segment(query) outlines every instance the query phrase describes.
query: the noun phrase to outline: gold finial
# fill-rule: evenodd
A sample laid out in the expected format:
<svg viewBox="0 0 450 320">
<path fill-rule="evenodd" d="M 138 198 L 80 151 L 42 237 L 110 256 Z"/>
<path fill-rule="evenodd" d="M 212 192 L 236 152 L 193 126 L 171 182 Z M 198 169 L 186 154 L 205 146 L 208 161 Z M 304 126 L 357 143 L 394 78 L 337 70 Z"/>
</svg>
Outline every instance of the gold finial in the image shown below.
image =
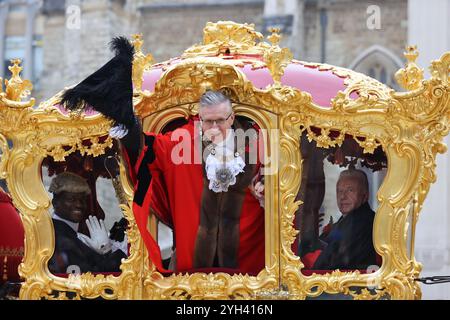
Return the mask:
<svg viewBox="0 0 450 320">
<path fill-rule="evenodd" d="M 12 66 L 8 67 L 12 74 L 10 80 L 5 79 L 6 93 L 6 98 L 13 101 L 19 101 L 24 98 L 30 95 L 31 91 L 33 87 L 29 80 L 22 80 L 20 77 L 20 72 L 24 69 L 20 66 L 21 60 L 19 59 L 12 59 L 11 62 Z"/>
<path fill-rule="evenodd" d="M 280 48 L 278 44 L 282 36 L 279 34 L 280 28 L 272 28 L 269 30 L 273 33 L 268 38 L 272 45 L 265 50 L 263 57 L 267 67 L 271 74 L 274 81 L 275 86 L 281 86 L 281 78 L 284 73 L 285 69 L 293 59 L 293 55 L 291 51 L 287 48 Z"/>
<path fill-rule="evenodd" d="M 407 62 L 406 67 L 401 69 L 396 72 L 395 77 L 400 86 L 409 91 L 418 89 L 421 85 L 421 81 L 423 80 L 423 69 L 419 68 L 417 64 L 416 65 L 416 60 L 419 54 L 416 46 L 411 45 L 406 47 L 406 51 L 404 53 L 405 58 L 406 56 Z"/>
<path fill-rule="evenodd" d="M 141 48 L 143 43 L 142 36 L 144 35 L 140 34 L 133 34 L 132 37 L 132 43 L 134 47 L 136 52 L 141 52 Z"/>
<path fill-rule="evenodd" d="M 14 59 L 10 60 L 11 64 L 13 64 L 13 65 L 8 67 L 9 70 L 11 71 L 13 79 L 14 77 L 18 77 L 20 73 L 23 69 L 19 64 L 21 63 L 21 60 L 19 59 Z"/>
<path fill-rule="evenodd" d="M 133 38 L 132 43 L 135 49 L 135 51 L 132 69 L 132 79 L 134 87 L 135 92 L 142 92 L 143 76 L 145 70 L 148 66 L 153 64 L 153 56 L 150 54 L 145 55 L 141 50 L 143 43 L 142 34 L 133 34 L 132 37 Z"/>
<path fill-rule="evenodd" d="M 282 30 L 279 28 L 269 28 L 269 30 L 272 34 L 266 38 L 272 43 L 273 46 L 278 45 L 280 40 L 281 40 L 280 30 Z"/>
<path fill-rule="evenodd" d="M 417 45 L 411 45 L 406 47 L 406 52 L 404 52 L 404 55 L 408 61 L 408 63 L 415 63 L 417 58 L 419 54 L 417 49 Z"/>
</svg>

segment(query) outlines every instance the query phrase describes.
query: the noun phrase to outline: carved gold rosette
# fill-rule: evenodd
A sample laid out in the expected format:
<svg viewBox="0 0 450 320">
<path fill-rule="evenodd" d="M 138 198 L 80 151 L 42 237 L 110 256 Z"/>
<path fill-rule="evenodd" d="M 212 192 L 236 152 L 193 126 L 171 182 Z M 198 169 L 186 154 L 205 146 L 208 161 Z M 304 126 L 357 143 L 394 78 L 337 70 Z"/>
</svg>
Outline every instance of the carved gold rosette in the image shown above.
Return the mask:
<svg viewBox="0 0 450 320">
<path fill-rule="evenodd" d="M 165 277 L 150 263 L 131 211 L 132 187 L 121 165 L 121 182 L 128 201 L 122 204 L 122 209 L 131 226 L 128 235 L 132 254 L 122 264 L 120 276 L 84 274 L 63 279 L 50 274 L 47 267 L 54 245 L 53 228 L 49 212 L 50 202 L 39 175 L 43 157 L 51 156 L 59 162 L 76 150 L 96 157 L 112 146 L 112 138 L 98 139 L 107 136 L 111 123 L 99 115 L 64 114 L 55 106 L 59 100 L 59 94 L 32 110 L 33 100 L 22 102 L 30 86 L 16 75 L 0 93 L 0 143 L 2 155 L 0 173 L 6 179 L 15 205 L 20 211 L 26 234 L 25 256 L 19 272 L 25 279 L 21 292 L 22 299 L 55 298 L 66 299 L 71 291 L 75 298 L 138 299 L 300 299 L 317 296 L 324 292 L 349 294 L 356 299 L 417 299 L 421 297 L 420 288 L 416 281 L 422 268 L 407 247 L 414 247 L 414 239 L 408 244 L 407 235 L 408 220 L 413 233 L 422 206 L 431 184 L 435 181 L 436 154 L 447 152 L 443 139 L 450 131 L 450 93 L 449 78 L 450 52 L 430 64 L 431 79 L 422 80 L 422 74 L 411 56 L 407 66 L 399 71 L 397 78 L 409 92 L 396 92 L 373 79 L 353 71 L 328 65 L 299 62 L 278 47 L 260 41 L 262 37 L 251 25 L 242 25 L 229 22 L 208 23 L 205 29 L 204 44 L 190 47 L 178 62 L 165 67 L 152 92 L 137 88 L 135 94 L 135 110 L 143 121 L 144 130 L 159 132 L 174 119 L 188 117 L 197 113 L 199 97 L 208 89 L 223 90 L 231 96 L 235 113 L 253 119 L 261 128 L 272 132 L 265 137 L 265 155 L 277 161 L 270 164 L 274 168 L 265 180 L 265 268 L 257 276 L 214 273 L 177 274 Z M 327 274 L 305 276 L 301 271 L 303 264 L 290 248 L 298 232 L 294 227 L 294 217 L 300 204 L 296 199 L 301 183 L 302 167 L 299 138 L 303 132 L 322 149 L 342 144 L 345 135 L 352 136 L 365 153 L 372 153 L 381 145 L 389 164 L 386 177 L 377 195 L 379 206 L 375 217 L 373 233 L 374 247 L 384 262 L 376 273 L 365 274 L 336 270 Z M 331 72 L 345 79 L 346 88 L 336 94 L 329 108 L 314 104 L 311 94 L 282 84 L 281 77 L 286 65 L 298 63 Z M 240 66 L 250 63 L 258 68 L 267 68 L 274 79 L 274 84 L 261 89 L 254 86 Z M 137 52 L 134 79 L 142 79 L 142 72 L 155 70 L 147 65 L 149 57 Z M 224 58 L 228 54 L 260 54 L 257 60 L 248 57 Z M 87 147 L 81 142 L 87 139 L 93 142 Z M 150 229 L 155 230 L 155 219 L 150 222 Z M 331 131 L 340 133 L 336 138 L 330 135 Z M 406 51 L 413 56 L 415 51 L 410 48 Z M 51 295 L 54 290 L 60 291 L 59 295 Z M 11 140 L 13 147 L 8 147 L 7 140 Z"/>
</svg>

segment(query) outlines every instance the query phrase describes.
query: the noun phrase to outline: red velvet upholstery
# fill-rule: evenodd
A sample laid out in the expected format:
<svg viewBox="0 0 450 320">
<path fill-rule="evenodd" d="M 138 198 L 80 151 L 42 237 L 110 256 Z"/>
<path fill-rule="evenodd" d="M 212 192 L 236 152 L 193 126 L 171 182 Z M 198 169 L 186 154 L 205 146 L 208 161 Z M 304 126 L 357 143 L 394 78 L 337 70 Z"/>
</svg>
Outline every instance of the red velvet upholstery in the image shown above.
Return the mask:
<svg viewBox="0 0 450 320">
<path fill-rule="evenodd" d="M 13 282 L 21 280 L 18 274 L 18 267 L 22 260 L 24 249 L 24 231 L 20 216 L 12 204 L 10 197 L 0 189 L 0 285 L 6 281 L 11 281 Z"/>
<path fill-rule="evenodd" d="M 320 250 L 316 250 L 316 251 L 305 254 L 302 260 L 303 264 L 304 264 L 306 269 L 308 269 L 312 268 L 312 267 L 322 251 Z"/>
</svg>

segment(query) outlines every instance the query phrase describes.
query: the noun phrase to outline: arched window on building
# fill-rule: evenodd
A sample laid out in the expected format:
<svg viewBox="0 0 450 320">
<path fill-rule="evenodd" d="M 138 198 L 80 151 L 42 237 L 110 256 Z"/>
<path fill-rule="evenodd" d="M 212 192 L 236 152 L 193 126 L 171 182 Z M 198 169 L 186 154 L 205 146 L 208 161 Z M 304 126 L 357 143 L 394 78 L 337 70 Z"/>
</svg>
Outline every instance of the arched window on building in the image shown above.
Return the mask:
<svg viewBox="0 0 450 320">
<path fill-rule="evenodd" d="M 355 60 L 349 65 L 349 69 L 357 71 L 376 79 L 386 85 L 396 90 L 401 90 L 395 79 L 395 74 L 397 70 L 403 67 L 403 63 L 402 60 L 389 50 L 379 45 L 375 45 L 361 52 Z"/>
</svg>

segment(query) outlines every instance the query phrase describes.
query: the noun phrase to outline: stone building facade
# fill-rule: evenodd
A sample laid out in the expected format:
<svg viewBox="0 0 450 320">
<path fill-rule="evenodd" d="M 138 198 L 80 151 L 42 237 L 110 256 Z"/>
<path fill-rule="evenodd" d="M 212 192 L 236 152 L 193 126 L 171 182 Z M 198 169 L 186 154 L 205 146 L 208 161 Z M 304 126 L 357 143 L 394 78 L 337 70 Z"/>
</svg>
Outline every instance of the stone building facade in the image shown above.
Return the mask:
<svg viewBox="0 0 450 320">
<path fill-rule="evenodd" d="M 144 37 L 144 51 L 152 53 L 157 62 L 179 55 L 188 47 L 202 41 L 202 29 L 208 21 L 229 20 L 240 22 L 254 23 L 257 30 L 266 34 L 269 26 L 280 26 L 284 34 L 282 45 L 290 48 L 296 59 L 307 61 L 322 62 L 350 68 L 366 73 L 394 87 L 393 74 L 403 63 L 403 49 L 407 42 L 407 0 L 379 0 L 375 1 L 335 0 L 185 0 L 166 1 L 154 0 L 4 0 L 0 2 L 0 57 L 0 77 L 8 74 L 7 66 L 12 55 L 24 59 L 24 77 L 32 79 L 36 86 L 34 96 L 40 101 L 47 99 L 64 87 L 76 83 L 112 57 L 107 45 L 113 36 L 142 33 Z M 373 6 L 379 8 L 380 24 L 373 28 L 367 27 L 374 13 L 367 9 Z"/>
</svg>

